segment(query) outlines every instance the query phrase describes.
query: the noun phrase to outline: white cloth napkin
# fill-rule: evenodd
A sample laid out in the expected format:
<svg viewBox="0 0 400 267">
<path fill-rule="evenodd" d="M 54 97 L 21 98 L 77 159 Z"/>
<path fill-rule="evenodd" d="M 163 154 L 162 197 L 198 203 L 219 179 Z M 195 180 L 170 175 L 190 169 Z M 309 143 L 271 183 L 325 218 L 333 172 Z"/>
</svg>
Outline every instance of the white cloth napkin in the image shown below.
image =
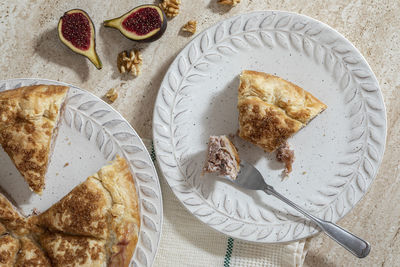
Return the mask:
<svg viewBox="0 0 400 267">
<path fill-rule="evenodd" d="M 225 267 L 248 266 L 255 267 L 259 266 L 268 267 L 299 267 L 303 265 L 304 259 L 307 252 L 307 241 L 305 240 L 284 244 L 263 244 L 251 243 L 231 238 L 219 233 L 202 223 L 198 220 L 186 210 L 172 192 L 158 168 L 157 169 L 160 179 L 163 198 L 164 216 L 164 220 L 162 228 L 162 235 L 154 265 L 156 267 L 172 266 L 176 267 L 183 266 L 202 266 L 221 266 Z M 145 145 L 154 153 L 150 140 L 144 140 Z"/>
</svg>

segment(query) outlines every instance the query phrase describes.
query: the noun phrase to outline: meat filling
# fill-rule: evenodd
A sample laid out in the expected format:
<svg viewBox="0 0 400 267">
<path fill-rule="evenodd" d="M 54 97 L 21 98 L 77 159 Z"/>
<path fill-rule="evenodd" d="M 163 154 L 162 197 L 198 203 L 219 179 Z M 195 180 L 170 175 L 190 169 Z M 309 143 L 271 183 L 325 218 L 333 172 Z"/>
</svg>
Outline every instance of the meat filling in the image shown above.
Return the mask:
<svg viewBox="0 0 400 267">
<path fill-rule="evenodd" d="M 226 176 L 232 179 L 236 179 L 239 171 L 239 166 L 240 160 L 235 147 L 226 136 L 211 136 L 209 140 L 207 160 L 204 168 L 204 172 L 211 173 L 216 173 L 222 176 Z"/>
<path fill-rule="evenodd" d="M 294 154 L 294 150 L 291 150 L 289 145 L 286 141 L 282 146 L 279 147 L 277 151 L 276 158 L 279 162 L 283 162 L 285 164 L 285 168 L 284 173 L 286 176 L 292 171 L 292 165 L 294 161 L 295 157 Z"/>
</svg>

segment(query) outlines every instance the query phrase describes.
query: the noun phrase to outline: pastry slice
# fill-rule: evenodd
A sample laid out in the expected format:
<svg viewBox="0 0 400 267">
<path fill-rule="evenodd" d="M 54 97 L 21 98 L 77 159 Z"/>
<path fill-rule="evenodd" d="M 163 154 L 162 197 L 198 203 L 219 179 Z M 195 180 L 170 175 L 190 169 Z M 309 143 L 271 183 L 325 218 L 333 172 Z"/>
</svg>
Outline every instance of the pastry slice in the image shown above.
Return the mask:
<svg viewBox="0 0 400 267">
<path fill-rule="evenodd" d="M 34 85 L 0 92 L 0 144 L 12 160 L 33 191 L 37 193 L 41 194 L 45 185 L 45 175 L 57 132 L 60 114 L 69 87 L 52 85 Z"/>
<path fill-rule="evenodd" d="M 109 192 L 104 187 L 101 182 L 93 177 L 89 177 L 86 181 L 76 187 L 67 195 L 38 217 L 40 226 L 44 227 L 52 231 L 59 231 L 68 234 L 89 236 L 89 237 L 106 239 L 109 233 L 107 223 L 110 211 L 112 208 L 112 199 Z"/>
<path fill-rule="evenodd" d="M 226 176 L 234 180 L 237 178 L 238 173 L 240 169 L 240 159 L 236 148 L 230 140 L 224 135 L 220 136 L 210 136 L 209 140 L 208 147 L 207 159 L 203 170 L 207 173 L 215 173 L 222 176 Z"/>
<path fill-rule="evenodd" d="M 6 267 L 13 266 L 15 262 L 16 258 L 18 252 L 20 247 L 20 243 L 19 240 L 7 234 L 0 237 L 0 267 Z"/>
<path fill-rule="evenodd" d="M 14 207 L 11 203 L 4 195 L 0 193 L 0 222 L 4 228 L 8 230 L 8 231 L 12 231 L 15 235 L 25 235 L 29 232 L 30 228 L 30 224 L 27 219 L 20 214 Z"/>
<path fill-rule="evenodd" d="M 76 235 L 104 240 L 106 241 L 108 260 L 112 266 L 128 266 L 129 264 L 137 243 L 140 225 L 140 219 L 138 205 L 138 199 L 132 175 L 126 160 L 117 156 L 117 158 L 109 165 L 103 167 L 95 174 L 89 177 L 86 181 L 79 185 L 66 196 L 48 210 L 37 217 L 38 224 L 52 232 L 60 232 L 70 235 Z"/>
<path fill-rule="evenodd" d="M 55 267 L 76 267 L 80 266 L 95 267 L 100 267 L 107 266 L 106 245 L 106 241 L 104 240 L 81 236 L 71 236 L 58 233 L 46 233 L 39 238 L 39 242 L 47 254 L 51 262 L 51 265 Z M 36 266 L 35 264 L 30 266 Z"/>
<path fill-rule="evenodd" d="M 246 70 L 241 73 L 238 98 L 239 120 L 239 136 L 247 140 L 271 153 L 284 144 L 286 140 L 298 131 L 321 112 L 327 108 L 327 106 L 308 92 L 296 85 L 276 76 L 260 72 Z"/>
<path fill-rule="evenodd" d="M 17 256 L 16 262 L 14 266 L 19 267 L 31 266 L 40 267 L 49 267 L 51 266 L 50 262 L 46 256 L 44 252 L 35 242 L 30 239 L 26 237 L 21 237 L 20 242 L 21 246 Z"/>
</svg>

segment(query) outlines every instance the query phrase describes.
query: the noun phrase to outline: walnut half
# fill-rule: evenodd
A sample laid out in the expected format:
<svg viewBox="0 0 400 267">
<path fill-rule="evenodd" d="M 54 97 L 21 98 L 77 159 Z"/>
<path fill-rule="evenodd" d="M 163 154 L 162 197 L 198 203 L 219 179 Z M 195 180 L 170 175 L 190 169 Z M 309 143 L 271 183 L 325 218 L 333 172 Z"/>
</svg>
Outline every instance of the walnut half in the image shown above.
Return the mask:
<svg viewBox="0 0 400 267">
<path fill-rule="evenodd" d="M 239 2 L 240 4 L 240 0 L 219 0 L 218 2 L 219 4 L 228 5 L 234 6 L 238 4 Z"/>
<path fill-rule="evenodd" d="M 195 20 L 191 20 L 189 21 L 182 27 L 182 31 L 188 32 L 192 34 L 194 34 L 196 31 L 197 22 Z"/>
<path fill-rule="evenodd" d="M 164 11 L 167 17 L 170 18 L 177 16 L 179 14 L 181 1 L 179 0 L 163 0 L 163 2 L 159 5 Z"/>
<path fill-rule="evenodd" d="M 140 72 L 140 67 L 142 64 L 142 59 L 140 54 L 139 51 L 131 50 L 128 55 L 127 51 L 120 52 L 117 59 L 117 65 L 120 72 L 121 73 L 131 72 L 134 77 L 138 76 Z"/>
</svg>

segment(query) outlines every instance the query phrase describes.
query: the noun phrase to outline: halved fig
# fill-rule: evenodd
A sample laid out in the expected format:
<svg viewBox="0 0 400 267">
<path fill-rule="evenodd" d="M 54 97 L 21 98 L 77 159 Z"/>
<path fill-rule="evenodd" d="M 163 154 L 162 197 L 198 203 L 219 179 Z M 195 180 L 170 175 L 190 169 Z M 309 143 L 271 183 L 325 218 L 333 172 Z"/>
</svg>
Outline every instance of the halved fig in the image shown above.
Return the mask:
<svg viewBox="0 0 400 267">
<path fill-rule="evenodd" d="M 102 69 L 102 64 L 99 58 L 95 49 L 95 31 L 93 23 L 90 18 L 88 14 L 84 11 L 79 9 L 74 9 L 64 13 L 64 14 L 60 19 L 58 25 L 58 34 L 61 41 L 69 48 L 73 51 L 86 57 L 95 65 L 97 69 Z"/>
<path fill-rule="evenodd" d="M 155 5 L 142 5 L 133 9 L 120 17 L 113 19 L 104 21 L 104 26 L 118 29 L 124 36 L 132 40 L 139 41 L 147 42 L 154 41 L 160 38 L 165 31 L 167 27 L 167 21 L 166 16 L 163 10 L 159 7 Z"/>
</svg>

